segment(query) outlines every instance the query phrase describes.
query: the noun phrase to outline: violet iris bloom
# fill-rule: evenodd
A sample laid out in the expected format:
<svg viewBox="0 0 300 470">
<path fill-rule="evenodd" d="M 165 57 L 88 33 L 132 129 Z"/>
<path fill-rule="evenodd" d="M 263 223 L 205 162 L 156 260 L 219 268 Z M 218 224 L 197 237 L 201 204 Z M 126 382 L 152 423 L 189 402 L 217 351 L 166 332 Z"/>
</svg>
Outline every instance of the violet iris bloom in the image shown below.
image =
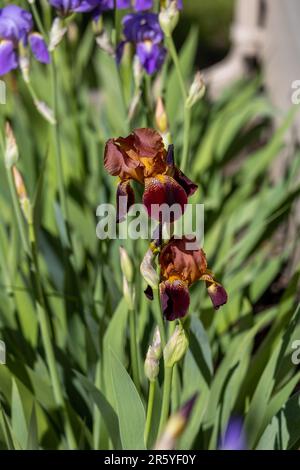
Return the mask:
<svg viewBox="0 0 300 470">
<path fill-rule="evenodd" d="M 123 32 L 125 37 L 124 41 L 120 43 L 117 49 L 117 61 L 120 62 L 123 54 L 124 46 L 127 41 L 136 45 L 136 52 L 141 64 L 148 74 L 150 75 L 158 71 L 161 67 L 164 61 L 166 54 L 166 50 L 163 45 L 163 40 L 164 36 L 158 20 L 158 15 L 153 13 L 145 12 L 143 13 L 137 13 L 126 15 L 123 20 Z"/>
<path fill-rule="evenodd" d="M 151 9 L 153 6 L 153 0 L 116 0 L 116 4 L 117 8 L 122 9 L 127 9 L 133 6 L 133 8 L 137 11 L 143 11 Z M 177 0 L 177 7 L 180 9 L 184 8 L 183 7 L 183 0 Z M 167 4 L 170 2 L 168 1 L 165 3 Z"/>
<path fill-rule="evenodd" d="M 225 435 L 224 435 L 219 447 L 220 450 L 246 450 L 247 446 L 246 445 L 246 441 L 245 436 L 243 430 L 243 422 L 239 419 L 235 418 L 230 420 Z"/>
<path fill-rule="evenodd" d="M 49 2 L 53 7 L 57 9 L 61 16 L 67 16 L 73 13 L 83 13 L 90 12 L 94 13 L 98 15 L 102 13 L 101 12 L 114 9 L 114 0 L 49 0 Z"/>
<path fill-rule="evenodd" d="M 19 66 L 19 45 L 25 48 L 29 45 L 35 58 L 40 62 L 45 63 L 50 63 L 50 57 L 47 46 L 42 37 L 39 33 L 33 31 L 33 22 L 31 13 L 15 5 L 8 5 L 0 10 L 0 76 L 4 75 Z"/>
</svg>

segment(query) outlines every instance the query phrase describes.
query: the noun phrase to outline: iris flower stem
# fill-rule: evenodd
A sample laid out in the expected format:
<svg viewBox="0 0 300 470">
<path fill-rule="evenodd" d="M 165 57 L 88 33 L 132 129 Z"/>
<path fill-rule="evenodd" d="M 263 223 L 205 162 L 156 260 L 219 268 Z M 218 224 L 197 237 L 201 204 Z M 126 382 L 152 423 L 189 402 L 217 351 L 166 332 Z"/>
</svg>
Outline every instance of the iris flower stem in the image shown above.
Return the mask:
<svg viewBox="0 0 300 470">
<path fill-rule="evenodd" d="M 191 117 L 191 108 L 186 105 L 185 104 L 184 115 L 184 129 L 183 146 L 183 150 L 181 164 L 181 168 L 182 172 L 185 172 L 187 167 L 188 161 L 189 152 L 190 140 Z"/>
<path fill-rule="evenodd" d="M 29 236 L 31 247 L 31 255 L 32 265 L 31 269 L 34 281 L 36 293 L 36 306 L 42 339 L 50 374 L 51 381 L 53 388 L 54 396 L 57 406 L 63 410 L 63 416 L 67 441 L 70 449 L 76 449 L 76 442 L 67 412 L 57 366 L 51 336 L 49 320 L 46 314 L 46 310 L 40 275 L 37 251 L 37 246 L 34 226 L 31 222 L 29 225 Z"/>
<path fill-rule="evenodd" d="M 156 301 L 156 304 L 154 308 L 155 310 L 156 319 L 158 326 L 160 334 L 162 348 L 164 348 L 166 344 L 166 338 L 164 322 L 162 312 L 160 294 L 159 285 L 157 290 L 156 288 L 154 292 L 154 293 Z"/>
<path fill-rule="evenodd" d="M 154 403 L 156 385 L 156 381 L 150 381 L 149 384 L 148 403 L 147 408 L 147 412 L 145 428 L 144 439 L 146 447 L 148 447 L 149 436 L 151 431 L 152 419 Z"/>
<path fill-rule="evenodd" d="M 41 34 L 42 34 L 44 38 L 45 40 L 48 36 L 46 31 L 44 27 L 38 10 L 35 3 L 31 3 L 30 5 L 36 23 Z"/>
<path fill-rule="evenodd" d="M 16 220 L 17 222 L 18 229 L 20 236 L 22 245 L 25 252 L 28 256 L 30 254 L 30 250 L 28 241 L 28 237 L 27 237 L 23 218 L 20 207 L 14 184 L 13 178 L 12 171 L 11 169 L 7 169 L 7 176 L 9 188 Z"/>
<path fill-rule="evenodd" d="M 55 146 L 55 153 L 58 187 L 59 197 L 63 215 L 65 223 L 68 219 L 67 200 L 65 191 L 63 173 L 62 161 L 61 146 L 59 129 L 57 124 L 58 118 L 58 90 L 57 75 L 55 61 L 55 55 L 53 51 L 51 59 L 51 77 L 52 99 L 52 109 L 54 114 L 54 118 L 56 122 L 53 126 L 53 135 Z M 34 2 L 31 5 L 32 12 L 40 32 L 47 43 L 48 35 L 44 27 L 38 10 Z M 29 87 L 31 93 L 33 98 L 35 99 L 35 95 Z"/>
<path fill-rule="evenodd" d="M 185 102 L 187 98 L 187 93 L 181 68 L 178 55 L 177 52 L 172 36 L 167 36 L 166 39 L 166 43 L 173 61 L 177 75 L 183 100 Z"/>
<path fill-rule="evenodd" d="M 53 135 L 55 146 L 55 154 L 58 185 L 59 196 L 63 215 L 65 223 L 68 219 L 67 201 L 64 184 L 61 147 L 60 136 L 59 128 L 57 123 L 58 119 L 58 89 L 56 67 L 55 62 L 54 53 L 52 54 L 51 69 L 52 97 L 52 105 L 56 123 L 53 127 Z"/>
<path fill-rule="evenodd" d="M 129 317 L 130 339 L 130 344 L 131 362 L 133 378 L 134 383 L 138 391 L 140 391 L 139 369 L 138 362 L 137 338 L 136 331 L 136 319 L 135 310 L 130 308 L 129 313 Z"/>
<path fill-rule="evenodd" d="M 166 424 L 169 415 L 170 407 L 171 395 L 172 383 L 173 371 L 173 367 L 169 367 L 165 366 L 164 369 L 164 385 L 163 392 L 162 407 L 160 421 L 159 426 L 158 437 L 160 436 Z M 170 323 L 169 333 L 169 337 L 171 337 L 175 329 L 176 325 L 176 320 Z"/>
<path fill-rule="evenodd" d="M 172 383 L 173 367 L 165 367 L 164 370 L 164 383 L 163 394 L 162 405 L 160 421 L 158 435 L 159 436 L 161 435 L 167 421 L 169 413 Z"/>
<path fill-rule="evenodd" d="M 181 163 L 180 167 L 183 172 L 185 171 L 187 166 L 189 153 L 190 139 L 191 115 L 191 109 L 186 104 L 188 96 L 178 56 L 177 52 L 172 36 L 168 36 L 170 37 L 166 37 L 166 43 L 173 61 L 174 65 L 176 71 L 184 105 L 184 129 L 183 146 Z"/>
</svg>

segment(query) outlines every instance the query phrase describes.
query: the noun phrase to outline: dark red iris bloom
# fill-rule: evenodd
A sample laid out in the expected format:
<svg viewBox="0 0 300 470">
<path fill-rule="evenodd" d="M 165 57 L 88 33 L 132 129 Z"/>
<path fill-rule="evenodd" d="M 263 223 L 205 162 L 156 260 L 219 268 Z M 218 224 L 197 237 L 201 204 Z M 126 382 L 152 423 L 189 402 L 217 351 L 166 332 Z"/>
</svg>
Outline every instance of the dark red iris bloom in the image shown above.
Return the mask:
<svg viewBox="0 0 300 470">
<path fill-rule="evenodd" d="M 117 193 L 117 218 L 118 222 L 123 220 L 130 207 L 134 202 L 134 193 L 130 185 L 130 181 L 134 180 L 144 185 L 143 202 L 150 217 L 164 223 L 162 212 L 158 208 L 165 204 L 167 208 L 171 207 L 176 204 L 179 212 L 171 212 L 168 222 L 172 222 L 180 217 L 183 213 L 188 199 L 197 189 L 197 185 L 187 178 L 174 164 L 173 145 L 166 150 L 161 136 L 157 131 L 147 128 L 137 129 L 126 138 L 110 139 L 105 146 L 104 165 L 109 174 L 120 177 Z M 127 196 L 125 206 L 120 196 Z"/>
<path fill-rule="evenodd" d="M 161 280 L 160 289 L 161 301 L 163 313 L 167 320 L 173 320 L 183 317 L 187 314 L 190 302 L 189 290 L 188 289 L 193 283 L 199 280 L 205 281 L 208 293 L 212 301 L 214 308 L 217 309 L 227 302 L 227 294 L 223 286 L 215 280 L 212 274 L 208 269 L 206 255 L 202 249 L 189 249 L 191 244 L 195 242 L 195 239 L 185 237 L 181 239 L 172 238 L 163 248 L 160 254 L 159 261 L 161 269 Z"/>
</svg>

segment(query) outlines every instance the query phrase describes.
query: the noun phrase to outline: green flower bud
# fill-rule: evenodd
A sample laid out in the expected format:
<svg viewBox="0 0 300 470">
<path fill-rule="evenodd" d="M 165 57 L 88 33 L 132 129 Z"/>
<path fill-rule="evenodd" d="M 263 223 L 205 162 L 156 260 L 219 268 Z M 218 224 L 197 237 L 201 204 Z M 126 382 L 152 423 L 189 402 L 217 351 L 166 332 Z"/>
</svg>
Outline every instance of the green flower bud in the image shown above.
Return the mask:
<svg viewBox="0 0 300 470">
<path fill-rule="evenodd" d="M 176 363 L 180 361 L 188 349 L 189 343 L 186 333 L 184 329 L 181 324 L 176 326 L 176 328 L 173 334 L 166 345 L 164 349 L 164 359 L 166 367 L 173 367 Z"/>
<path fill-rule="evenodd" d="M 161 357 L 162 353 L 161 340 L 158 326 L 156 328 L 153 337 L 152 345 L 149 346 L 147 353 L 145 362 L 144 367 L 145 374 L 149 381 L 154 382 L 159 374 L 159 361 Z"/>
<path fill-rule="evenodd" d="M 130 284 L 132 283 L 134 274 L 133 267 L 132 263 L 128 254 L 126 250 L 121 246 L 119 249 L 120 255 L 120 262 L 122 271 L 128 283 Z"/>
<path fill-rule="evenodd" d="M 179 18 L 179 11 L 177 5 L 177 1 L 172 1 L 165 7 L 163 7 L 159 15 L 159 22 L 162 29 L 166 37 L 171 37 L 172 33 L 177 25 Z"/>
<path fill-rule="evenodd" d="M 203 98 L 204 94 L 205 94 L 206 88 L 203 78 L 200 72 L 198 71 L 195 76 L 192 84 L 189 91 L 188 97 L 186 101 L 186 105 L 188 108 L 192 108 L 197 102 Z"/>
<path fill-rule="evenodd" d="M 155 256 L 151 248 L 149 248 L 146 253 L 144 257 L 140 267 L 140 271 L 143 277 L 147 283 L 149 285 L 154 289 L 158 289 L 159 278 L 157 273 L 152 264 Z"/>
<path fill-rule="evenodd" d="M 123 276 L 123 294 L 126 302 L 130 311 L 134 309 L 135 295 L 135 290 L 133 286 L 129 284 L 125 276 Z"/>
<path fill-rule="evenodd" d="M 5 128 L 6 142 L 4 159 L 5 157 L 5 165 L 7 169 L 11 169 L 17 162 L 19 157 L 18 147 L 16 141 L 13 131 L 9 123 L 7 121 Z"/>
</svg>

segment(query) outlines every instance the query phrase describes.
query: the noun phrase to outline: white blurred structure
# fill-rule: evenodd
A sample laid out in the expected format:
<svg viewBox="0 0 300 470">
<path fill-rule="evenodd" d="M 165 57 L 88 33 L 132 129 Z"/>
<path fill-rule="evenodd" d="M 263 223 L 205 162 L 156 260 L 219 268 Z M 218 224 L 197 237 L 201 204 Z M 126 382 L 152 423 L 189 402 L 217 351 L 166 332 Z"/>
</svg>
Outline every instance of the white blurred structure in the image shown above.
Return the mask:
<svg viewBox="0 0 300 470">
<path fill-rule="evenodd" d="M 265 87 L 274 105 L 279 111 L 279 120 L 297 99 L 300 103 L 300 30 L 299 26 L 300 12 L 300 0 L 237 0 L 234 24 L 231 31 L 232 47 L 229 56 L 222 62 L 208 69 L 204 73 L 212 97 L 216 98 L 227 85 L 247 74 L 249 69 L 249 62 L 256 60 L 260 63 L 264 71 Z M 300 114 L 296 121 L 295 129 L 298 140 L 300 141 Z"/>
</svg>

